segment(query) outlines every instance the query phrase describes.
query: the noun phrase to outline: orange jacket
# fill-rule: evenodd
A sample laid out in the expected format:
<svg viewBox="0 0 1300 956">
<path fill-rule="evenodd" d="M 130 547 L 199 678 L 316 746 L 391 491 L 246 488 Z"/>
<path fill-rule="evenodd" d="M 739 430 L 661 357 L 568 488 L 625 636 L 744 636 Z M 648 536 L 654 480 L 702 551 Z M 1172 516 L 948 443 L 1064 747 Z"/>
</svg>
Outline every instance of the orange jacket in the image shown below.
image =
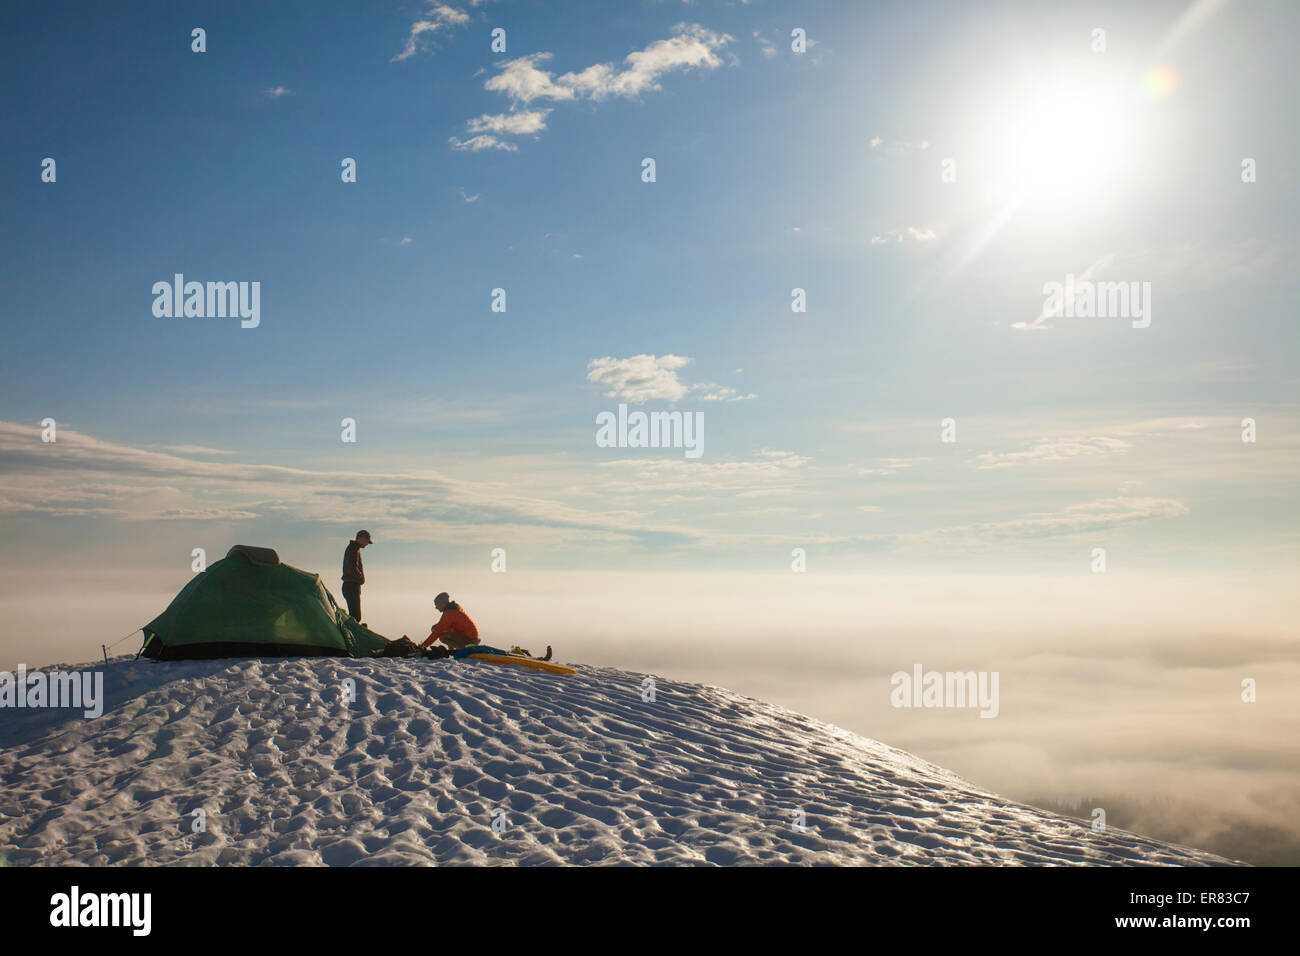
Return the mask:
<svg viewBox="0 0 1300 956">
<path fill-rule="evenodd" d="M 460 633 L 477 640 L 478 634 L 476 626 L 466 613 L 458 605 L 453 602 L 443 613 L 438 623 L 433 626 L 429 635 L 423 642 L 422 646 L 427 647 L 445 633 L 454 632 Z"/>
</svg>

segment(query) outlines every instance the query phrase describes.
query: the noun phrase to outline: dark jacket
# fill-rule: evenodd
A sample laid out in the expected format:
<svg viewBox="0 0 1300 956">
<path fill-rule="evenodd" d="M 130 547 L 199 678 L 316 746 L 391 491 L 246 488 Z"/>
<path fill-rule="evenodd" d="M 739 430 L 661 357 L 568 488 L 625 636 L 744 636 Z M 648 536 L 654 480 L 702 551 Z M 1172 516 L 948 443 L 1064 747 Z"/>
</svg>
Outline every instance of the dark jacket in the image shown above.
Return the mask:
<svg viewBox="0 0 1300 956">
<path fill-rule="evenodd" d="M 347 546 L 343 557 L 342 578 L 343 582 L 355 582 L 361 585 L 365 581 L 361 550 L 356 540 L 351 540 Z"/>
</svg>

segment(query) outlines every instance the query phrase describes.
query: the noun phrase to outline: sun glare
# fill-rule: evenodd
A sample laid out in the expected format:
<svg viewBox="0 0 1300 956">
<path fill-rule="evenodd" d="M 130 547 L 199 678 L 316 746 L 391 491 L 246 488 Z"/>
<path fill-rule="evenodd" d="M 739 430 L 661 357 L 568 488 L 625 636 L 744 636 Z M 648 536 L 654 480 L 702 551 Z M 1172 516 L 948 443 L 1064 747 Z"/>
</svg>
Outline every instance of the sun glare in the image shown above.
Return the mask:
<svg viewBox="0 0 1300 956">
<path fill-rule="evenodd" d="M 1129 143 L 1125 99 L 1101 85 L 1061 79 L 1022 95 L 993 131 L 994 170 L 1000 193 L 1013 195 L 1021 202 L 1058 206 L 1087 204 L 1105 200 L 1107 191 L 1115 189 Z"/>
</svg>

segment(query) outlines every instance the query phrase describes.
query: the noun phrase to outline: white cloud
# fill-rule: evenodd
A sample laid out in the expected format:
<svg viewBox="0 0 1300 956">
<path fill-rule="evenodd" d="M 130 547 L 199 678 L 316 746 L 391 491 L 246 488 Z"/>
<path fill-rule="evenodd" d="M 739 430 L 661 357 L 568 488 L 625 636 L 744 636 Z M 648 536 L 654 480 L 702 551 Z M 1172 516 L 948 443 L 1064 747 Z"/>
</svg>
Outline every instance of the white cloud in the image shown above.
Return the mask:
<svg viewBox="0 0 1300 956">
<path fill-rule="evenodd" d="M 872 236 L 871 245 L 880 245 L 892 242 L 898 243 L 907 242 L 928 242 L 936 239 L 937 235 L 932 229 L 909 226 L 902 230 L 891 230 Z"/>
<path fill-rule="evenodd" d="M 428 47 L 425 37 L 452 26 L 460 26 L 469 22 L 468 14 L 444 4 L 433 3 L 428 9 L 427 18 L 415 21 L 411 25 L 402 51 L 391 58 L 390 62 L 402 61 L 412 56 L 417 52 Z"/>
<path fill-rule="evenodd" d="M 277 99 L 292 93 L 291 90 L 283 86 L 276 86 L 265 90 L 266 94 L 271 97 Z"/>
<path fill-rule="evenodd" d="M 1092 281 L 1100 271 L 1106 269 L 1113 264 L 1116 256 L 1112 253 L 1108 253 L 1090 265 L 1076 281 L 1080 283 Z M 1047 299 L 1045 298 L 1044 304 L 1037 318 L 1031 322 L 1013 322 L 1011 328 L 1033 330 L 1052 327 L 1044 325 L 1049 317 L 1047 309 Z M 1076 287 L 1072 286 L 1063 300 L 1063 308 L 1068 310 L 1074 300 Z"/>
<path fill-rule="evenodd" d="M 0 459 L 5 462 L 5 486 L 0 495 L 0 514 L 106 518 L 122 521 L 227 521 L 284 519 L 336 524 L 342 487 L 354 512 L 367 515 L 370 527 L 385 527 L 388 539 L 419 541 L 434 537 L 478 540 L 484 526 L 527 530 L 531 535 L 580 541 L 593 534 L 629 541 L 644 533 L 673 534 L 688 541 L 696 532 L 670 526 L 645 525 L 637 515 L 579 508 L 537 495 L 523 495 L 514 489 L 517 483 L 459 479 L 437 472 L 318 470 L 222 461 L 204 461 L 100 440 L 61 426 L 56 444 L 43 444 L 32 425 L 0 421 Z"/>
<path fill-rule="evenodd" d="M 712 383 L 701 383 L 691 387 L 692 391 L 699 393 L 697 397 L 705 401 L 721 401 L 730 402 L 754 399 L 758 397 L 755 393 L 742 394 L 733 388 Z"/>
<path fill-rule="evenodd" d="M 700 68 L 713 69 L 722 64 L 716 52 L 734 38 L 726 34 L 718 34 L 697 24 L 677 24 L 671 38 L 653 42 L 642 50 L 631 53 L 625 57 L 626 69 L 620 71 L 608 64 L 596 64 L 578 73 L 567 73 L 559 78 L 558 83 L 592 99 L 599 100 L 607 96 L 636 97 L 648 90 L 659 90 L 659 77 L 670 71 Z"/>
<path fill-rule="evenodd" d="M 557 101 L 575 99 L 574 89 L 558 85 L 552 80 L 552 73 L 539 69 L 536 64 L 552 59 L 553 54 L 549 52 L 539 52 L 509 61 L 502 66 L 499 74 L 486 80 L 485 90 L 504 93 L 516 102 L 526 104 L 537 98 L 549 98 Z"/>
<path fill-rule="evenodd" d="M 931 145 L 927 139 L 916 142 L 897 140 L 886 142 L 882 137 L 876 136 L 869 141 L 870 149 L 877 149 L 883 145 L 885 152 L 897 155 L 909 155 L 915 152 L 927 150 Z"/>
<path fill-rule="evenodd" d="M 218 449 L 200 445 L 186 445 L 169 445 L 151 446 L 161 450 L 183 455 L 229 455 L 234 453 L 230 450 Z"/>
<path fill-rule="evenodd" d="M 467 131 L 472 134 L 517 135 L 534 134 L 546 129 L 546 117 L 551 112 L 550 108 L 536 110 L 498 114 L 484 114 L 467 122 Z"/>
<path fill-rule="evenodd" d="M 462 141 L 454 136 L 448 138 L 453 149 L 463 151 L 480 151 L 484 149 L 499 149 L 507 151 L 517 151 L 518 147 L 512 143 L 504 141 L 493 135 L 481 134 Z"/>
<path fill-rule="evenodd" d="M 454 149 L 464 151 L 478 151 L 486 149 L 497 149 L 516 152 L 519 147 L 500 136 L 536 134 L 546 128 L 546 117 L 552 110 L 538 110 L 481 115 L 467 122 L 467 131 L 472 135 L 466 140 L 453 136 L 448 139 Z M 467 202 L 475 201 L 466 197 Z"/>
<path fill-rule="evenodd" d="M 677 378 L 677 370 L 692 362 L 691 358 L 672 355 L 657 356 L 646 354 L 641 354 L 620 360 L 609 356 L 592 360 L 588 366 L 587 380 L 604 387 L 606 396 L 628 403 L 641 404 L 651 400 L 675 402 L 685 397 L 690 389 Z"/>
<path fill-rule="evenodd" d="M 929 457 L 919 457 L 915 458 L 889 458 L 879 459 L 883 463 L 873 468 L 854 467 L 852 471 L 856 474 L 867 476 L 886 476 L 893 475 L 919 464 L 929 461 Z"/>
<path fill-rule="evenodd" d="M 627 55 L 621 68 L 611 63 L 599 63 L 558 76 L 541 66 L 553 58 L 552 52 L 537 52 L 505 62 L 484 84 L 485 90 L 506 94 L 516 107 L 541 99 L 563 102 L 585 98 L 596 102 L 609 97 L 635 98 L 646 92 L 661 89 L 659 79 L 668 72 L 696 69 L 714 69 L 723 64 L 718 52 L 733 39 L 730 35 L 717 33 L 697 24 L 676 24 L 670 38 L 652 42 L 643 49 Z M 548 109 L 481 116 L 467 123 L 467 132 L 474 136 L 471 140 L 452 139 L 453 147 L 459 149 L 514 148 L 501 143 L 499 136 L 535 134 L 545 129 Z"/>
<path fill-rule="evenodd" d="M 610 495 L 639 495 L 652 491 L 657 496 L 669 491 L 693 493 L 699 497 L 722 495 L 737 498 L 758 498 L 793 494 L 802 469 L 811 459 L 793 453 L 764 448 L 756 459 L 714 462 L 664 458 L 629 458 L 602 463 L 596 477 L 598 484 L 594 490 Z"/>
<path fill-rule="evenodd" d="M 1080 282 L 1100 279 L 1102 273 L 1121 273 L 1161 282 L 1164 288 L 1177 288 L 1189 294 L 1227 286 L 1239 289 L 1246 283 L 1287 278 L 1293 273 L 1297 250 L 1293 242 L 1259 238 L 1249 238 L 1241 240 L 1214 239 L 1150 248 L 1135 252 L 1112 252 L 1102 255 L 1080 275 L 1076 276 L 1074 292 L 1081 291 Z M 1036 319 L 1012 323 L 1011 328 L 1030 330 L 1049 328 L 1046 303 Z M 1064 309 L 1072 297 L 1062 303 Z"/>
<path fill-rule="evenodd" d="M 1118 497 L 1091 501 L 1066 508 L 1064 512 L 1032 514 L 1022 518 L 957 526 L 900 536 L 900 540 L 913 543 L 943 544 L 987 544 L 1000 541 L 1043 538 L 1081 534 L 1094 534 L 1149 520 L 1186 516 L 1190 510 L 1179 501 L 1156 498 L 1128 498 Z"/>
<path fill-rule="evenodd" d="M 588 381 L 604 386 L 606 397 L 633 404 L 642 404 L 650 400 L 676 402 L 690 395 L 702 401 L 736 402 L 758 398 L 754 393 L 743 394 L 728 386 L 709 382 L 687 385 L 678 378 L 677 371 L 693 360 L 687 357 L 671 355 L 658 356 L 642 354 L 619 360 L 608 356 L 593 360 L 588 365 Z"/>
<path fill-rule="evenodd" d="M 1081 457 L 1128 451 L 1131 445 L 1123 440 L 1104 437 L 1091 437 L 1079 439 L 1042 439 L 1036 442 L 1032 448 L 1024 451 L 1001 453 L 987 452 L 976 456 L 977 467 L 983 470 L 1013 467 L 1021 465 L 1072 460 Z"/>
</svg>

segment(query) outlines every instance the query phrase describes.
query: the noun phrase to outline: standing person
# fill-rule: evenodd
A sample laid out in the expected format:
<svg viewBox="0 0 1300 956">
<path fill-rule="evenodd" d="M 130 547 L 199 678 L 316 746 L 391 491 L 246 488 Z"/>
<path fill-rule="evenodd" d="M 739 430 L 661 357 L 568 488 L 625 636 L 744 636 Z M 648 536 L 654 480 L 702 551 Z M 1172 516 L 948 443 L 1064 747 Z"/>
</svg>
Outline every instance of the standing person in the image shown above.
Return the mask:
<svg viewBox="0 0 1300 956">
<path fill-rule="evenodd" d="M 343 558 L 342 575 L 342 592 L 348 607 L 349 616 L 361 623 L 361 611 L 360 592 L 365 580 L 361 553 L 361 549 L 372 543 L 370 532 L 361 529 L 347 545 Z"/>
<path fill-rule="evenodd" d="M 478 632 L 475 624 L 457 603 L 451 600 L 445 591 L 435 597 L 435 607 L 442 615 L 439 621 L 433 626 L 429 635 L 421 645 L 426 648 L 435 641 L 440 640 L 452 650 L 457 650 L 467 646 L 478 643 Z"/>
</svg>

